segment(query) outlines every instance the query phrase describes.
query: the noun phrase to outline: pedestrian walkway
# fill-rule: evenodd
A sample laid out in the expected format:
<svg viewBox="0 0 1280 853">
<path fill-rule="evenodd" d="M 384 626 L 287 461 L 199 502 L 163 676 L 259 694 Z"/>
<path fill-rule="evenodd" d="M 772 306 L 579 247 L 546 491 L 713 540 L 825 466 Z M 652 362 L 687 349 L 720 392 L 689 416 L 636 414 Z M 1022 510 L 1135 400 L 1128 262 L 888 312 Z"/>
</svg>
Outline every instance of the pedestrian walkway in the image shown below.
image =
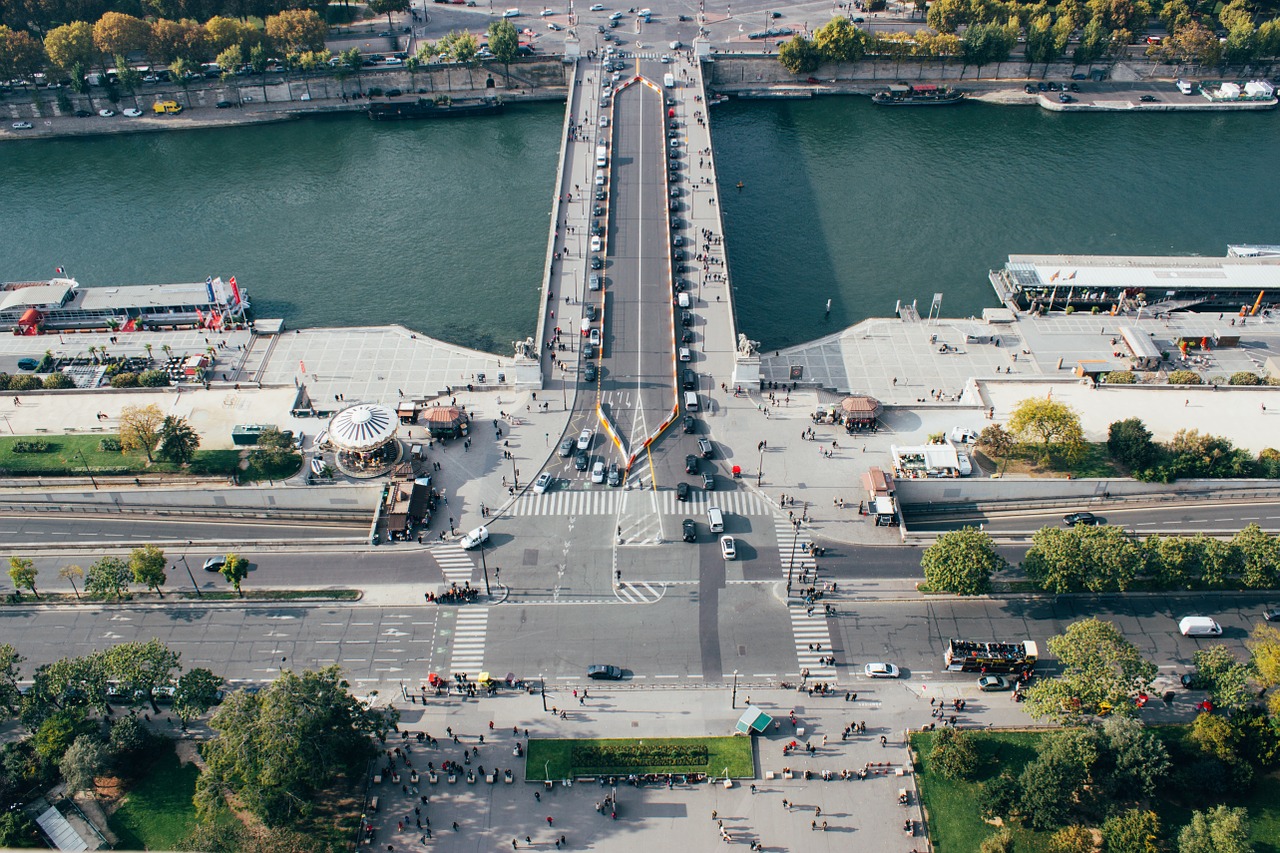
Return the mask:
<svg viewBox="0 0 1280 853">
<path fill-rule="evenodd" d="M 807 669 L 809 680 L 815 682 L 835 682 L 837 678 L 836 667 L 822 663 L 823 659 L 832 654 L 828 621 L 820 607 L 812 610 L 807 606 L 797 603 L 789 607 L 794 638 L 796 645 L 798 662 L 802 673 Z"/>
<path fill-rule="evenodd" d="M 545 516 L 613 515 L 619 512 L 628 493 L 616 489 L 584 490 L 553 491 L 541 495 L 525 494 L 513 502 L 503 513 L 512 517 Z M 693 489 L 687 502 L 678 501 L 674 490 L 663 490 L 656 493 L 659 514 L 684 516 L 703 513 L 710 506 L 717 506 L 726 512 L 742 515 L 773 515 L 773 507 L 757 494 L 737 490 L 708 492 Z"/>
<path fill-rule="evenodd" d="M 665 593 L 667 587 L 660 583 L 651 584 L 647 582 L 632 583 L 623 581 L 615 587 L 615 595 L 621 602 L 629 604 L 651 604 L 661 599 Z"/>
<path fill-rule="evenodd" d="M 477 673 L 483 670 L 484 657 L 489 611 L 489 607 L 464 606 L 457 609 L 457 624 L 452 646 L 451 673 L 463 672 L 470 674 Z"/>
<path fill-rule="evenodd" d="M 783 578 L 795 588 L 802 587 L 806 576 L 810 576 L 815 572 L 816 562 L 811 552 L 812 541 L 804 528 L 803 523 L 798 529 L 792 521 L 781 514 L 774 517 L 774 526 L 777 537 L 782 574 Z"/>
<path fill-rule="evenodd" d="M 431 548 L 430 553 L 440 567 L 447 584 L 455 583 L 461 586 L 471 581 L 475 566 L 469 554 L 458 544 L 451 542 Z"/>
</svg>

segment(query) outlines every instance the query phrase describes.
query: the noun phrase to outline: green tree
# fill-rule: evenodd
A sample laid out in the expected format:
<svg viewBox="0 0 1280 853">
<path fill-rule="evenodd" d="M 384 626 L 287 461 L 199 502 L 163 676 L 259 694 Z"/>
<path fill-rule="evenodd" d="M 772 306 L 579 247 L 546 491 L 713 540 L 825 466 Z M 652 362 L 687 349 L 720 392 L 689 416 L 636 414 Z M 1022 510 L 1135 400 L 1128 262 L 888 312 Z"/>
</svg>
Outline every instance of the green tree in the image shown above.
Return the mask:
<svg viewBox="0 0 1280 853">
<path fill-rule="evenodd" d="M 1250 841 L 1248 814 L 1246 809 L 1218 805 L 1205 812 L 1195 810 L 1189 823 L 1181 829 L 1178 836 L 1177 853 L 1252 853 L 1254 848 Z"/>
<path fill-rule="evenodd" d="M 1079 795 L 1084 792 L 1098 758 L 1099 746 L 1096 731 L 1089 727 L 1062 730 L 1047 737 L 1037 758 L 1025 766 L 1019 781 L 1021 793 L 1020 812 L 1035 829 L 1047 830 L 1066 822 Z"/>
<path fill-rule="evenodd" d="M 134 581 L 147 587 L 163 597 L 161 588 L 167 580 L 166 572 L 167 560 L 163 551 L 154 545 L 148 544 L 131 551 L 129 559 L 129 566 Z"/>
<path fill-rule="evenodd" d="M 935 768 L 945 777 L 951 779 L 971 779 L 978 768 L 979 759 L 974 737 L 970 732 L 952 728 L 944 728 L 934 733 L 929 758 L 931 767 Z"/>
<path fill-rule="evenodd" d="M 139 383 L 138 374 L 128 371 L 117 373 L 111 377 L 111 387 L 118 388 L 125 388 L 138 387 Z"/>
<path fill-rule="evenodd" d="M 1057 401 L 1036 397 L 1023 400 L 1015 409 L 1009 421 L 1009 429 L 1019 441 L 1027 443 L 1039 442 L 1041 457 L 1048 459 L 1054 451 L 1069 460 L 1079 457 L 1085 446 L 1084 434 L 1077 413 L 1069 406 Z"/>
<path fill-rule="evenodd" d="M 68 791 L 72 794 L 83 791 L 94 793 L 94 780 L 106 770 L 109 762 L 109 754 L 99 738 L 93 735 L 82 734 L 77 736 L 69 748 L 65 751 L 59 764 L 59 768 Z"/>
<path fill-rule="evenodd" d="M 6 644 L 0 644 L 0 710 L 10 717 L 17 715 L 22 703 L 22 694 L 18 684 L 20 664 L 25 660 L 12 645 Z"/>
<path fill-rule="evenodd" d="M 1004 62 L 1008 59 L 1016 37 L 995 21 L 971 25 L 965 33 L 961 49 L 961 58 L 966 67 L 973 66 L 979 69 L 988 64 Z"/>
<path fill-rule="evenodd" d="M 1225 710 L 1241 711 L 1250 703 L 1252 696 L 1249 686 L 1251 671 L 1249 664 L 1237 660 L 1231 649 L 1224 645 L 1214 645 L 1199 649 L 1193 655 L 1193 663 L 1196 669 L 1196 679 L 1200 687 L 1206 690 L 1215 705 Z"/>
<path fill-rule="evenodd" d="M 1111 803 L 1124 802 L 1139 802 L 1153 796 L 1162 786 L 1172 767 L 1168 750 L 1162 741 L 1137 719 L 1128 717 L 1110 717 L 1103 723 L 1102 731 L 1107 745 L 1101 756 L 1102 769 L 1097 774 L 1100 787 Z"/>
<path fill-rule="evenodd" d="M 74 79 L 75 75 L 71 75 L 72 68 L 78 66 L 83 69 L 91 66 L 96 50 L 93 37 L 93 26 L 82 21 L 76 21 L 52 29 L 44 37 L 44 49 L 51 63 Z"/>
<path fill-rule="evenodd" d="M 232 584 L 238 594 L 243 597 L 241 586 L 242 581 L 247 577 L 249 563 L 236 553 L 227 553 L 221 573 L 228 582 Z"/>
<path fill-rule="evenodd" d="M 452 31 L 440 39 L 437 45 L 442 55 L 450 59 L 454 62 L 469 67 L 474 67 L 477 61 L 476 57 L 479 50 L 479 42 L 473 34 L 465 31 Z"/>
<path fill-rule="evenodd" d="M 823 57 L 813 41 L 801 35 L 795 35 L 789 40 L 779 45 L 778 52 L 779 62 L 790 72 L 794 74 L 809 74 L 816 70 L 821 64 Z"/>
<path fill-rule="evenodd" d="M 198 434 L 185 418 L 173 416 L 166 416 L 161 428 L 159 440 L 158 455 L 162 458 L 174 463 L 183 464 L 189 463 L 193 459 L 200 444 L 200 438 Z"/>
<path fill-rule="evenodd" d="M 987 820 L 1002 819 L 1007 823 L 1009 819 L 1017 815 L 1022 793 L 1017 779 L 1007 770 L 996 777 L 983 784 L 978 799 L 978 808 L 980 816 Z"/>
<path fill-rule="evenodd" d="M 28 589 L 39 600 L 39 595 L 36 589 L 36 578 L 38 574 L 38 570 L 30 559 L 11 555 L 9 559 L 9 575 L 16 589 Z"/>
<path fill-rule="evenodd" d="M 1092 618 L 1071 624 L 1063 634 L 1050 638 L 1047 644 L 1050 651 L 1059 660 L 1060 674 L 1054 677 L 1041 678 L 1025 691 L 1027 708 L 1033 716 L 1060 722 L 1075 721 L 1108 708 L 1115 714 L 1125 716 L 1137 713 L 1133 698 L 1139 692 L 1147 692 L 1158 670 L 1111 623 Z"/>
<path fill-rule="evenodd" d="M 1174 536 L 1161 537 L 1153 535 L 1144 542 L 1148 570 L 1162 588 L 1181 589 L 1193 589 L 1204 585 L 1207 543 L 1211 540 L 1201 534 L 1192 537 Z"/>
<path fill-rule="evenodd" d="M 1257 386 L 1263 384 L 1261 379 L 1256 373 L 1249 371 L 1239 371 L 1232 374 L 1229 378 L 1229 384 L 1235 386 Z"/>
<path fill-rule="evenodd" d="M 126 772 L 135 767 L 137 760 L 158 738 L 152 734 L 140 717 L 135 714 L 126 714 L 111 720 L 108 745 L 112 758 L 118 769 Z"/>
<path fill-rule="evenodd" d="M 1165 0 L 1160 9 L 1159 18 L 1164 25 L 1167 32 L 1171 35 L 1192 21 L 1192 12 L 1185 0 Z"/>
<path fill-rule="evenodd" d="M 143 387 L 166 387 L 170 385 L 170 380 L 168 376 L 164 371 L 156 369 L 142 371 L 138 376 L 138 384 Z"/>
<path fill-rule="evenodd" d="M 33 740 L 36 752 L 42 759 L 53 764 L 59 764 L 66 753 L 78 737 L 92 734 L 96 728 L 96 724 L 86 718 L 82 708 L 57 709 L 41 723 L 34 733 Z"/>
<path fill-rule="evenodd" d="M 36 824 L 22 811 L 7 811 L 0 815 L 0 845 L 7 849 L 12 848 L 38 848 L 43 846 L 43 839 Z"/>
<path fill-rule="evenodd" d="M 1012 435 L 999 424 L 994 424 L 983 429 L 979 435 L 977 443 L 978 447 L 983 448 L 990 455 L 998 457 L 1008 456 L 1014 449 L 1015 441 Z"/>
<path fill-rule="evenodd" d="M 978 853 L 1014 853 L 1015 847 L 1014 837 L 1011 830 L 1007 828 L 1001 828 L 981 842 Z"/>
<path fill-rule="evenodd" d="M 1107 819 L 1103 824 L 1102 831 L 1105 848 L 1109 853 L 1160 853 L 1163 849 L 1161 826 L 1158 816 L 1150 810 L 1132 809 Z"/>
<path fill-rule="evenodd" d="M 1138 543 L 1121 528 L 1108 525 L 1065 528 L 1045 527 L 1033 534 L 1032 544 L 1021 565 L 1029 577 L 1046 590 L 1058 593 L 1088 591 L 1093 592 L 1126 591 L 1145 568 L 1145 553 Z"/>
<path fill-rule="evenodd" d="M 123 600 L 129 596 L 129 586 L 132 575 L 127 562 L 115 557 L 104 556 L 92 564 L 87 571 L 84 584 L 85 593 L 92 598 L 103 598 L 111 600 Z"/>
<path fill-rule="evenodd" d="M 510 63 L 518 56 L 519 38 L 515 26 L 507 19 L 501 19 L 490 24 L 488 29 L 489 43 L 489 48 L 496 60 L 503 63 L 507 87 L 511 86 L 509 69 Z"/>
<path fill-rule="evenodd" d="M 217 56 L 216 61 L 222 73 L 224 79 L 229 80 L 234 76 L 236 71 L 243 65 L 244 61 L 243 49 L 238 43 L 225 48 Z"/>
<path fill-rule="evenodd" d="M 1058 830 L 1048 839 L 1048 853 L 1094 853 L 1095 849 L 1094 837 L 1091 831 L 1081 825 L 1071 825 Z"/>
<path fill-rule="evenodd" d="M 861 60 L 867 53 L 867 34 L 851 22 L 847 17 L 839 16 L 833 18 L 815 32 L 814 43 L 826 62 L 855 62 Z"/>
<path fill-rule="evenodd" d="M 174 711 L 181 721 L 184 728 L 194 719 L 202 715 L 217 703 L 223 680 L 206 668 L 196 667 L 182 674 L 177 681 L 174 705 Z"/>
<path fill-rule="evenodd" d="M 372 14 L 386 14 L 388 29 L 391 29 L 394 25 L 391 17 L 392 13 L 403 13 L 409 11 L 411 7 L 410 0 L 368 0 L 367 7 Z"/>
<path fill-rule="evenodd" d="M 153 461 L 152 454 L 160 436 L 165 417 L 157 405 L 150 404 L 146 406 L 126 406 L 122 408 L 119 421 L 120 425 L 119 434 L 122 449 L 126 451 L 143 450 L 149 462 Z"/>
<path fill-rule="evenodd" d="M 929 27 L 940 33 L 949 34 L 954 34 L 960 26 L 971 22 L 971 8 L 965 0 L 935 0 L 927 6 L 926 21 Z"/>
<path fill-rule="evenodd" d="M 105 664 L 107 669 L 124 690 L 130 704 L 150 703 L 153 713 L 159 713 L 155 692 L 157 688 L 171 686 L 174 673 L 180 665 L 180 654 L 170 649 L 157 639 L 153 638 L 149 640 L 124 643 L 113 647 L 105 652 Z"/>
<path fill-rule="evenodd" d="M 1274 536 L 1265 532 L 1255 522 L 1236 533 L 1232 540 L 1232 544 L 1240 553 L 1243 563 L 1243 581 L 1245 586 L 1254 589 L 1270 589 L 1276 587 L 1280 579 L 1280 541 Z"/>
<path fill-rule="evenodd" d="M 65 373 L 61 372 L 55 372 L 46 376 L 43 382 L 43 387 L 48 390 L 57 390 L 74 388 L 75 384 L 71 377 Z"/>
<path fill-rule="evenodd" d="M 977 527 L 966 527 L 941 534 L 924 552 L 921 562 L 927 583 L 932 589 L 964 595 L 977 595 L 986 593 L 990 587 L 990 578 L 996 572 L 1004 570 L 1008 565 L 1005 559 L 997 553 L 991 537 Z"/>
<path fill-rule="evenodd" d="M 1135 417 L 1113 422 L 1109 427 L 1107 447 L 1111 458 L 1131 471 L 1143 468 L 1154 459 L 1157 449 L 1150 432 L 1141 419 Z"/>
<path fill-rule="evenodd" d="M 1247 643 L 1251 653 L 1250 664 L 1256 681 L 1264 690 L 1268 690 L 1280 684 L 1280 630 L 1270 625 L 1259 623 L 1254 629 Z M 1280 692 L 1272 691 L 1269 700 L 1269 710 L 1273 716 L 1280 718 Z"/>
<path fill-rule="evenodd" d="M 197 783 L 197 801 L 202 814 L 216 813 L 226 792 L 233 794 L 241 805 L 272 827 L 311 813 L 318 792 L 330 786 L 341 774 L 359 774 L 376 751 L 373 737 L 383 738 L 399 719 L 394 709 L 371 709 L 352 696 L 338 666 L 315 671 L 285 672 L 256 695 L 241 690 L 231 694 L 209 721 L 215 734 L 201 750 L 207 767 Z"/>
</svg>

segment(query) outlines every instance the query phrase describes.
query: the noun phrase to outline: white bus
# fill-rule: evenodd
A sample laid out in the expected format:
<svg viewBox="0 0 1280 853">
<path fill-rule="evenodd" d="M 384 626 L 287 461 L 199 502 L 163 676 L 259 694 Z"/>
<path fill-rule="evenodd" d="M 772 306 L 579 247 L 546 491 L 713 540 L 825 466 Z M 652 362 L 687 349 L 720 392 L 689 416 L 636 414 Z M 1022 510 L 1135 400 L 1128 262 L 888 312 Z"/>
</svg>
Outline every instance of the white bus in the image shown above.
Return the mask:
<svg viewBox="0 0 1280 853">
<path fill-rule="evenodd" d="M 603 145 L 598 145 L 596 149 L 596 165 L 599 167 L 604 167 L 607 163 L 607 148 Z"/>
</svg>

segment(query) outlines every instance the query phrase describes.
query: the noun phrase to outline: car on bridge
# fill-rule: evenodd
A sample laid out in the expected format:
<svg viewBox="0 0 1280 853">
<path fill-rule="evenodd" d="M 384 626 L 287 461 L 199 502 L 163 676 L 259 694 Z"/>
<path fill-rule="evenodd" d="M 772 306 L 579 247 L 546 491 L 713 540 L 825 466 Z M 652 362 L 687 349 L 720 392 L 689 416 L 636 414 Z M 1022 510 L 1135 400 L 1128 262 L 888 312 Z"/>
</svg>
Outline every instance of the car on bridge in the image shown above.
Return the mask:
<svg viewBox="0 0 1280 853">
<path fill-rule="evenodd" d="M 1079 525 L 1082 526 L 1099 526 L 1105 523 L 1103 519 L 1089 512 L 1076 512 L 1065 515 L 1063 519 L 1065 524 L 1072 527 Z"/>
</svg>

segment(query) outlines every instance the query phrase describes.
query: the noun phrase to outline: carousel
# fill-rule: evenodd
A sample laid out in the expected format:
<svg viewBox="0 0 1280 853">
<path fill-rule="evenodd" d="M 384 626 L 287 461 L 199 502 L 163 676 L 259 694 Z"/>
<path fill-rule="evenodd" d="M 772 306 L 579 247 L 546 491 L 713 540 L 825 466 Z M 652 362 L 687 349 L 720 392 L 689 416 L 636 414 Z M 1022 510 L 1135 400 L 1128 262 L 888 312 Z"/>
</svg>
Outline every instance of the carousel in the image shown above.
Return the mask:
<svg viewBox="0 0 1280 853">
<path fill-rule="evenodd" d="M 878 417 L 883 413 L 883 406 L 876 398 L 862 394 L 855 394 L 844 398 L 840 406 L 846 430 L 851 433 L 858 430 L 875 430 Z"/>
<path fill-rule="evenodd" d="M 331 420 L 328 427 L 328 438 L 335 450 L 336 467 L 352 478 L 369 479 L 387 474 L 401 460 L 402 448 L 396 437 L 399 423 L 395 410 L 379 404 L 357 404 L 338 412 Z"/>
</svg>

